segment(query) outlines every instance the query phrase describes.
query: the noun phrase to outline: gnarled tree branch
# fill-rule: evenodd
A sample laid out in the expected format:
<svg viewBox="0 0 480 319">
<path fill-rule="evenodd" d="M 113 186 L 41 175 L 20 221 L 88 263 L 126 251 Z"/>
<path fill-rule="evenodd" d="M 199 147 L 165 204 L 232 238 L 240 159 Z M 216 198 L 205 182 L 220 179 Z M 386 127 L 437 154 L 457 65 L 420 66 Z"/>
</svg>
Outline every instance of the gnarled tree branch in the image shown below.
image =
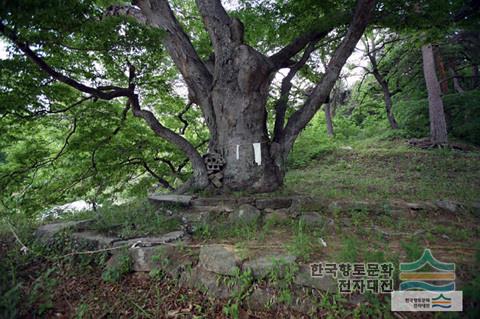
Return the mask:
<svg viewBox="0 0 480 319">
<path fill-rule="evenodd" d="M 20 51 L 22 51 L 29 59 L 45 72 L 57 80 L 70 86 L 80 91 L 104 100 L 110 100 L 119 97 L 129 95 L 128 89 L 112 86 L 103 89 L 99 88 L 94 88 L 83 84 L 73 79 L 58 72 L 49 65 L 40 57 L 30 49 L 28 45 L 19 40 L 16 34 L 7 29 L 0 20 L 0 32 L 14 43 Z"/>
<path fill-rule="evenodd" d="M 115 15 L 126 15 L 135 18 L 141 23 L 165 30 L 165 34 L 163 39 L 163 43 L 169 54 L 182 76 L 189 89 L 190 99 L 200 106 L 211 134 L 215 134 L 215 125 L 214 114 L 211 102 L 208 97 L 212 82 L 212 75 L 198 55 L 191 42 L 188 36 L 180 25 L 173 12 L 167 0 L 138 0 L 133 2 L 141 9 L 129 6 L 114 6 L 109 8 L 106 14 Z"/>
<path fill-rule="evenodd" d="M 202 16 L 204 24 L 205 25 L 213 44 L 216 57 L 217 56 L 223 56 L 222 51 L 230 49 L 232 45 L 237 45 L 243 43 L 243 24 L 237 19 L 229 16 L 222 5 L 220 0 L 196 0 L 197 5 Z"/>
<path fill-rule="evenodd" d="M 139 0 L 134 3 L 138 6 L 145 17 L 148 24 L 163 29 L 166 33 L 164 37 L 163 43 L 172 59 L 180 72 L 193 95 L 193 101 L 200 105 L 205 118 L 210 130 L 214 132 L 215 128 L 214 123 L 214 114 L 211 102 L 208 98 L 210 89 L 212 84 L 212 76 L 198 55 L 191 42 L 188 36 L 182 28 L 176 18 L 167 0 Z"/>
<path fill-rule="evenodd" d="M 184 138 L 171 130 L 165 127 L 159 122 L 151 111 L 141 109 L 137 94 L 133 94 L 129 99 L 134 116 L 144 119 L 151 129 L 159 136 L 171 142 L 180 148 L 185 153 L 192 163 L 195 183 L 194 187 L 198 188 L 202 188 L 208 185 L 207 171 L 203 159 L 193 145 Z"/>
<path fill-rule="evenodd" d="M 177 116 L 182 123 L 184 124 L 182 128 L 180 128 L 180 134 L 183 136 L 189 124 L 188 121 L 183 118 L 183 115 L 189 111 L 193 103 L 191 102 L 189 102 L 185 107 Z"/>
<path fill-rule="evenodd" d="M 176 189 L 171 186 L 169 182 L 159 175 L 152 169 L 150 167 L 145 159 L 141 158 L 130 158 L 127 160 L 122 162 L 121 165 L 140 165 L 144 167 L 145 171 L 151 175 L 153 177 L 165 188 L 171 191 L 173 191 Z"/>
<path fill-rule="evenodd" d="M 165 139 L 180 148 L 191 161 L 194 172 L 193 178 L 195 187 L 205 187 L 208 183 L 207 171 L 202 158 L 193 145 L 184 138 L 161 124 L 152 112 L 141 109 L 138 96 L 135 92 L 135 86 L 133 82 L 135 75 L 135 70 L 133 66 L 129 64 L 129 84 L 128 88 L 123 88 L 114 86 L 110 86 L 106 89 L 94 88 L 83 84 L 69 77 L 58 72 L 44 61 L 43 59 L 30 49 L 28 45 L 20 41 L 16 35 L 5 27 L 0 20 L 0 32 L 12 41 L 29 59 L 40 67 L 45 72 L 55 79 L 72 87 L 80 91 L 91 95 L 97 98 L 105 100 L 110 100 L 119 97 L 126 97 L 135 117 L 143 118 L 153 131 L 159 136 Z"/>
<path fill-rule="evenodd" d="M 289 73 L 283 78 L 280 92 L 280 96 L 276 103 L 275 108 L 276 116 L 275 114 L 274 135 L 273 141 L 277 143 L 280 139 L 283 131 L 285 120 L 285 116 L 288 104 L 288 100 L 289 96 L 292 86 L 291 82 L 293 78 L 297 73 L 305 64 L 314 50 L 316 42 L 311 42 L 306 48 L 300 60 L 291 67 Z"/>
<path fill-rule="evenodd" d="M 320 107 L 328 99 L 330 92 L 334 85 L 346 61 L 353 51 L 358 41 L 361 37 L 367 25 L 375 7 L 375 0 L 358 0 L 354 16 L 346 35 L 339 46 L 336 50 L 328 65 L 328 67 L 320 82 L 315 87 L 312 93 L 306 101 L 303 107 L 292 114 L 285 128 L 282 136 L 280 140 L 280 145 L 283 151 L 284 157 L 290 151 L 296 138 L 300 132 L 312 118 Z"/>
<path fill-rule="evenodd" d="M 315 29 L 301 35 L 296 38 L 290 43 L 274 54 L 269 57 L 270 61 L 274 64 L 277 70 L 291 65 L 292 63 L 291 59 L 298 53 L 304 49 L 310 42 L 317 42 L 326 37 L 334 28 L 348 23 L 351 20 L 352 14 L 344 12 L 339 12 L 335 17 L 335 19 L 325 19 L 323 24 L 317 25 Z"/>
</svg>

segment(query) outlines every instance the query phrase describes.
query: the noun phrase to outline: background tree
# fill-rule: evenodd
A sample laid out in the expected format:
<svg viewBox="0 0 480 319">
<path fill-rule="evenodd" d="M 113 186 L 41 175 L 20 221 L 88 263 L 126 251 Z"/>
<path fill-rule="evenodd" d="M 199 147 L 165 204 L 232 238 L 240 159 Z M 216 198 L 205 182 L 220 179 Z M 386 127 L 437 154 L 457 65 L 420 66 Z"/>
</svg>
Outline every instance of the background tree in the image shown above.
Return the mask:
<svg viewBox="0 0 480 319">
<path fill-rule="evenodd" d="M 435 60 L 432 45 L 428 44 L 423 46 L 422 47 L 422 55 L 424 76 L 427 88 L 429 107 L 430 129 L 430 137 L 432 145 L 444 145 L 448 143 L 447 129 L 443 103 L 441 96 L 441 88 L 437 77 L 435 65 Z"/>
<path fill-rule="evenodd" d="M 392 71 L 396 67 L 392 65 L 385 66 L 385 63 L 379 65 L 382 61 L 385 55 L 386 46 L 395 42 L 399 41 L 399 38 L 393 34 L 383 34 L 380 36 L 376 36 L 374 32 L 365 35 L 362 41 L 364 48 L 365 55 L 367 56 L 370 63 L 370 67 L 363 67 L 367 75 L 372 74 L 378 83 L 382 90 L 385 104 L 386 116 L 392 129 L 398 129 L 398 125 L 393 113 L 393 107 L 392 96 L 399 92 L 398 86 L 395 90 L 390 89 L 387 78 L 389 75 L 389 71 Z"/>
</svg>

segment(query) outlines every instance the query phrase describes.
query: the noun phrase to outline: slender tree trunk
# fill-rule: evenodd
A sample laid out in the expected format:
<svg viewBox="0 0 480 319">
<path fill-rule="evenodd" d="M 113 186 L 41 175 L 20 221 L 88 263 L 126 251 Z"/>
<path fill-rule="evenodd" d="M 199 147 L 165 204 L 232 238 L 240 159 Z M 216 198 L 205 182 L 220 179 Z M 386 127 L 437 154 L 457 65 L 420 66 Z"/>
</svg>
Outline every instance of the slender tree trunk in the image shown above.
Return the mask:
<svg viewBox="0 0 480 319">
<path fill-rule="evenodd" d="M 326 118 L 327 134 L 328 136 L 333 137 L 334 135 L 334 130 L 331 112 L 331 103 L 325 103 L 324 106 L 325 120 Z"/>
<path fill-rule="evenodd" d="M 398 129 L 398 125 L 394 117 L 392 109 L 392 95 L 389 88 L 388 83 L 385 78 L 380 71 L 378 67 L 377 58 L 377 50 L 375 40 L 373 37 L 369 40 L 371 41 L 366 41 L 367 52 L 367 56 L 368 56 L 372 66 L 372 70 L 370 71 L 374 76 L 379 85 L 381 86 L 384 97 L 385 106 L 387 118 L 389 122 L 390 127 L 393 129 Z"/>
<path fill-rule="evenodd" d="M 452 65 L 449 69 L 451 75 L 453 79 L 453 83 L 454 89 L 457 93 L 463 93 L 465 92 L 460 83 L 459 79 L 460 77 Z"/>
<path fill-rule="evenodd" d="M 388 88 L 389 87 L 384 87 L 383 90 L 384 97 L 386 110 L 387 118 L 392 129 L 398 129 L 398 124 L 393 114 L 392 107 L 392 101 L 391 94 Z"/>
<path fill-rule="evenodd" d="M 388 84 L 387 82 L 379 72 L 378 69 L 374 68 L 373 73 L 377 81 L 380 85 L 382 89 L 384 97 L 386 113 L 390 126 L 393 129 L 398 129 L 398 124 L 393 114 L 392 107 L 393 106 L 392 99 L 392 95 L 389 89 Z"/>
<path fill-rule="evenodd" d="M 440 81 L 440 86 L 442 95 L 443 94 L 447 94 L 448 92 L 448 78 L 445 66 L 442 55 L 441 54 L 438 49 L 434 50 L 434 55 L 438 72 L 438 77 Z"/>
<path fill-rule="evenodd" d="M 448 143 L 446 123 L 443 104 L 441 96 L 441 91 L 435 69 L 435 63 L 432 45 L 430 44 L 422 46 L 423 69 L 428 93 L 430 126 L 430 135 L 432 143 L 436 145 L 442 145 Z"/>
<path fill-rule="evenodd" d="M 329 109 L 330 107 L 330 113 L 332 120 L 336 115 L 337 107 L 337 103 L 333 103 L 335 104 L 330 104 Z M 342 94 L 341 100 L 338 104 L 342 105 L 343 104 L 345 103 L 346 97 L 346 93 L 344 92 L 340 93 Z"/>
<path fill-rule="evenodd" d="M 478 87 L 480 83 L 480 81 L 479 68 L 477 64 L 473 64 L 472 67 L 473 86 L 474 89 Z"/>
</svg>

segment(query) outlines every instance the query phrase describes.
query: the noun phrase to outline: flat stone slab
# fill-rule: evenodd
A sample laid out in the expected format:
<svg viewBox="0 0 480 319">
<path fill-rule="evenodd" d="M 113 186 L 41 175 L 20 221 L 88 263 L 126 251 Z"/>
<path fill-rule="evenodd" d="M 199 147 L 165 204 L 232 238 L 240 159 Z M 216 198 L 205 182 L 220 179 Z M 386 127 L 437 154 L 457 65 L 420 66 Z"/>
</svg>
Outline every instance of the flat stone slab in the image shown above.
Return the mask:
<svg viewBox="0 0 480 319">
<path fill-rule="evenodd" d="M 276 210 L 266 214 L 264 218 L 265 223 L 270 223 L 274 224 L 279 223 L 285 223 L 290 221 L 291 219 L 292 221 L 291 215 L 286 212 L 278 210 L 280 211 L 276 211 Z"/>
<path fill-rule="evenodd" d="M 335 280 L 329 276 L 317 277 L 311 277 L 311 268 L 307 265 L 300 265 L 299 270 L 294 279 L 294 283 L 297 285 L 310 288 L 314 288 L 318 290 L 333 293 L 337 291 L 337 284 Z"/>
<path fill-rule="evenodd" d="M 229 245 L 214 244 L 202 246 L 200 250 L 199 261 L 199 265 L 208 271 L 223 275 L 227 275 L 234 276 L 240 267 L 241 260 L 235 252 L 234 247 Z"/>
<path fill-rule="evenodd" d="M 149 272 L 155 269 L 160 269 L 165 271 L 171 276 L 175 278 L 179 276 L 187 267 L 191 267 L 195 259 L 184 253 L 185 252 L 180 252 L 180 248 L 177 246 L 153 246 L 149 247 L 138 247 L 129 249 L 129 255 L 132 260 L 132 270 L 138 272 Z"/>
<path fill-rule="evenodd" d="M 212 212 L 208 210 L 203 210 L 205 211 L 184 212 L 181 213 L 181 218 L 184 223 L 192 223 L 196 224 L 207 223 L 213 221 L 215 218 L 215 212 Z"/>
<path fill-rule="evenodd" d="M 232 297 L 235 293 L 239 291 L 240 287 L 238 283 L 234 283 L 233 285 L 228 285 L 223 282 L 219 280 L 218 275 L 213 272 L 209 271 L 205 269 L 201 266 L 197 266 L 190 270 L 184 271 L 181 275 L 179 282 L 181 286 L 199 289 L 199 290 L 206 291 L 208 295 L 220 299 L 226 299 Z"/>
<path fill-rule="evenodd" d="M 274 209 L 287 208 L 291 206 L 293 201 L 291 198 L 277 197 L 275 198 L 256 199 L 255 204 L 255 206 L 259 209 L 264 209 L 269 208 Z"/>
<path fill-rule="evenodd" d="M 277 309 L 279 305 L 275 302 L 277 291 L 269 287 L 266 288 L 256 287 L 251 294 L 247 295 L 244 301 L 245 306 L 249 309 L 255 311 L 260 311 L 273 310 Z"/>
<path fill-rule="evenodd" d="M 198 211 L 223 212 L 232 212 L 242 204 L 255 204 L 255 199 L 251 197 L 241 197 L 237 198 L 225 197 L 204 197 L 202 198 L 196 198 L 191 201 L 191 205 L 194 211 Z"/>
<path fill-rule="evenodd" d="M 193 207 L 198 206 L 228 206 L 233 207 L 239 204 L 239 203 L 236 198 L 222 197 L 201 197 L 199 198 L 193 199 L 191 203 Z"/>
<path fill-rule="evenodd" d="M 64 230 L 72 228 L 76 229 L 84 227 L 93 221 L 91 220 L 82 220 L 80 221 L 70 221 L 50 224 L 42 225 L 35 231 L 35 235 L 38 239 L 42 241 L 46 241 L 52 238 L 56 234 Z"/>
<path fill-rule="evenodd" d="M 207 211 L 228 212 L 232 212 L 240 206 L 246 204 L 252 205 L 261 210 L 268 209 L 292 208 L 294 203 L 298 202 L 301 198 L 291 197 L 281 197 L 283 196 L 268 198 L 256 198 L 253 196 L 235 197 L 225 196 L 199 197 L 186 195 L 166 194 L 150 194 L 148 197 L 151 201 L 163 203 L 174 203 L 190 207 L 196 211 Z"/>
<path fill-rule="evenodd" d="M 229 215 L 229 221 L 232 223 L 246 223 L 248 224 L 253 223 L 258 221 L 261 215 L 261 212 L 255 207 L 249 204 L 242 204 L 239 208 Z"/>
<path fill-rule="evenodd" d="M 196 205 L 191 207 L 191 209 L 195 212 L 212 212 L 216 213 L 233 212 L 235 207 L 226 205 L 210 206 L 205 206 Z"/>
<path fill-rule="evenodd" d="M 273 255 L 261 256 L 244 262 L 242 268 L 243 270 L 250 269 L 252 273 L 255 278 L 263 278 L 267 276 L 271 271 L 278 271 L 278 276 L 281 277 L 283 276 L 287 267 L 294 264 L 297 257 L 292 255 L 282 254 L 271 254 Z"/>
<path fill-rule="evenodd" d="M 437 200 L 433 202 L 434 205 L 440 209 L 451 213 L 457 213 L 462 209 L 461 204 L 458 203 L 458 202 L 447 200 Z"/>
<path fill-rule="evenodd" d="M 328 211 L 333 213 L 337 212 L 360 211 L 362 210 L 373 211 L 383 210 L 383 205 L 378 204 L 376 203 L 372 203 L 364 201 L 332 201 L 328 206 Z"/>
<path fill-rule="evenodd" d="M 101 248 L 110 247 L 115 242 L 120 240 L 116 237 L 112 237 L 101 234 L 91 231 L 85 231 L 83 232 L 76 232 L 72 234 L 72 237 L 78 240 L 81 240 L 86 241 L 91 243 L 97 247 Z"/>
<path fill-rule="evenodd" d="M 320 214 L 316 212 L 305 212 L 300 215 L 299 219 L 307 226 L 321 226 L 326 224 L 327 223 L 327 219 L 323 216 Z"/>
<path fill-rule="evenodd" d="M 157 247 L 147 247 L 129 248 L 129 255 L 132 260 L 132 270 L 138 272 L 148 272 L 154 269 L 160 264 L 160 259 L 158 262 L 154 257 L 159 255 L 158 248 L 163 248 L 159 246 Z M 165 257 L 160 257 L 163 258 Z"/>
<path fill-rule="evenodd" d="M 149 237 L 142 237 L 125 240 L 121 240 L 113 242 L 113 247 L 126 246 L 131 246 L 138 243 L 138 246 L 153 246 L 168 243 L 174 242 L 181 239 L 185 237 L 185 231 L 174 231 L 161 236 Z"/>
<path fill-rule="evenodd" d="M 168 203 L 181 204 L 179 205 L 189 206 L 193 197 L 188 195 L 163 194 L 151 194 L 147 197 L 151 200 L 157 202 Z"/>
</svg>

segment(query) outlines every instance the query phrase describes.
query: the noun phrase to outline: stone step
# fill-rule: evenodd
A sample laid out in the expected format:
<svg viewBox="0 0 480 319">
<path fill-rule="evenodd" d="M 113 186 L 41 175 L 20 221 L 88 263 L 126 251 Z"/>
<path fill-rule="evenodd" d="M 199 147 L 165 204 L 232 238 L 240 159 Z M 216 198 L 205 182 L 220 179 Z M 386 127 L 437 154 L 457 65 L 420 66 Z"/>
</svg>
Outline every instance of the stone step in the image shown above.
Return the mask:
<svg viewBox="0 0 480 319">
<path fill-rule="evenodd" d="M 74 229 L 76 230 L 83 229 L 94 221 L 89 219 L 90 220 L 71 221 L 48 224 L 40 226 L 35 232 L 35 236 L 41 241 L 45 242 L 53 238 L 56 234 L 68 229 Z"/>
<path fill-rule="evenodd" d="M 174 231 L 161 236 L 147 237 L 141 237 L 125 240 L 118 240 L 113 243 L 113 247 L 126 246 L 132 246 L 138 243 L 138 246 L 153 246 L 160 245 L 166 243 L 170 243 L 182 239 L 185 235 L 185 231 Z"/>
<path fill-rule="evenodd" d="M 165 194 L 150 194 L 149 196 L 148 194 L 148 199 L 156 203 L 161 203 L 178 204 L 184 206 L 190 206 L 193 196 L 187 195 Z"/>
<path fill-rule="evenodd" d="M 107 236 L 96 232 L 90 231 L 83 231 L 81 232 L 76 232 L 72 234 L 72 237 L 77 240 L 87 242 L 98 248 L 107 248 L 112 246 L 114 242 L 118 241 L 120 239 L 116 237 Z"/>
</svg>

